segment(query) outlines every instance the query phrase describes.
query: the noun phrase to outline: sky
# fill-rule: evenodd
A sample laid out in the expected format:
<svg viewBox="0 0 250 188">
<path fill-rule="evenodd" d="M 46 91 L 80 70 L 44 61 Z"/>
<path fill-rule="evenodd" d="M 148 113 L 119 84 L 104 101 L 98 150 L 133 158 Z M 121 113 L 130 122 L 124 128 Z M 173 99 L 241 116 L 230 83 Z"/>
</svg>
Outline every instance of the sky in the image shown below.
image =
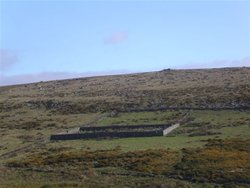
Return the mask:
<svg viewBox="0 0 250 188">
<path fill-rule="evenodd" d="M 113 1 L 57 0 L 42 0 L 38 1 L 32 0 L 0 0 L 0 85 L 6 85 L 87 76 L 117 74 L 153 71 L 169 68 L 176 69 L 234 67 L 250 66 L 250 0 L 200 0 L 153 1 L 148 0 L 142 1 L 122 0 Z"/>
</svg>

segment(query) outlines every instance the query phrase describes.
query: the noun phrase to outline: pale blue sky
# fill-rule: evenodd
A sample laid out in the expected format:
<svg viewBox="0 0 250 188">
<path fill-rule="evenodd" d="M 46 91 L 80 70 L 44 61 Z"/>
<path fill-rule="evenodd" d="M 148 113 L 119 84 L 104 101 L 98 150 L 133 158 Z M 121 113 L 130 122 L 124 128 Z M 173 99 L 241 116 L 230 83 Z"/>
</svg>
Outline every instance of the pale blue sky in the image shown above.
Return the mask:
<svg viewBox="0 0 250 188">
<path fill-rule="evenodd" d="M 72 73 L 89 73 L 98 74 L 120 72 L 137 72 L 159 70 L 166 68 L 199 68 L 233 66 L 249 66 L 250 46 L 250 1 L 227 1 L 223 0 L 219 1 L 135 1 L 55 1 L 14 1 L 0 0 L 0 37 L 1 59 L 0 78 L 4 84 L 4 79 L 22 75 L 44 75 L 40 73 L 60 72 L 75 75 Z"/>
</svg>

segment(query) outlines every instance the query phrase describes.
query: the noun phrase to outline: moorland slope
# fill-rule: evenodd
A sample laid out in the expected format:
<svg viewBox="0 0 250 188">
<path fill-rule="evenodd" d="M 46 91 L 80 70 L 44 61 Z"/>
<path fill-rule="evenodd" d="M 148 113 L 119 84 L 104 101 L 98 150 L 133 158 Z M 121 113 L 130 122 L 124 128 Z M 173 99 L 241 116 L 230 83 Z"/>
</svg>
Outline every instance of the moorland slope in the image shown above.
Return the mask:
<svg viewBox="0 0 250 188">
<path fill-rule="evenodd" d="M 244 67 L 242 68 L 201 69 L 193 70 L 172 70 L 168 69 L 156 72 L 110 76 L 106 76 L 65 80 L 45 82 L 12 86 L 0 87 L 0 112 L 9 111 L 13 109 L 27 108 L 32 109 L 45 109 L 57 113 L 68 114 L 72 113 L 103 112 L 114 110 L 125 111 L 136 109 L 165 108 L 171 107 L 184 108 L 239 108 L 250 107 L 250 68 Z"/>
<path fill-rule="evenodd" d="M 203 69 L 189 70 L 172 70 L 168 69 L 156 72 L 71 79 L 0 87 L 0 187 L 116 187 L 243 187 L 248 187 L 250 183 L 249 159 L 250 151 L 250 77 L 250 68 L 243 67 L 241 68 Z M 82 126 L 132 125 L 173 123 L 179 120 L 188 111 L 189 119 L 167 137 L 156 137 L 113 139 L 82 140 L 55 142 L 51 142 L 47 139 L 52 134 L 63 132 Z"/>
</svg>

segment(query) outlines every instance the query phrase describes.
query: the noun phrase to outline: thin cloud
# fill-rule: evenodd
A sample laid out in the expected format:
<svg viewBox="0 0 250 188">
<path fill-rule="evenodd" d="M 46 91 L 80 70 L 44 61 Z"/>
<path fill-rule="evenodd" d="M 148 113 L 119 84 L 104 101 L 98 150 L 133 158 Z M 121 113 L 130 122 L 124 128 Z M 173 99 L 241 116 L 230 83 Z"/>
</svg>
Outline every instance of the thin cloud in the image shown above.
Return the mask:
<svg viewBox="0 0 250 188">
<path fill-rule="evenodd" d="M 17 63 L 18 59 L 17 53 L 15 51 L 6 49 L 0 49 L 0 71 L 2 71 L 6 70 L 10 68 L 15 64 Z"/>
<path fill-rule="evenodd" d="M 124 42 L 127 38 L 127 33 L 125 32 L 118 32 L 114 33 L 110 36 L 106 38 L 104 42 L 106 43 L 104 44 L 118 44 Z"/>
<path fill-rule="evenodd" d="M 250 65 L 250 57 L 246 57 L 241 59 L 235 60 L 217 60 L 210 62 L 202 62 L 197 63 L 195 62 L 191 62 L 182 66 L 174 67 L 177 68 L 185 69 L 200 68 L 212 68 L 229 67 L 249 67 Z"/>
<path fill-rule="evenodd" d="M 250 57 L 247 57 L 240 60 L 232 61 L 230 63 L 231 66 L 250 66 Z"/>
<path fill-rule="evenodd" d="M 0 73 L 0 86 L 11 85 L 19 84 L 32 83 L 36 82 L 45 81 L 58 80 L 75 78 L 86 77 L 96 76 L 109 75 L 113 75 L 120 74 L 131 73 L 130 71 L 126 70 L 115 70 L 113 71 L 93 72 L 78 73 L 70 72 L 45 72 L 33 74 L 25 74 L 19 75 L 7 76 L 3 74 Z"/>
<path fill-rule="evenodd" d="M 82 75 L 78 73 L 59 72 L 41 72 L 43 73 L 27 74 L 14 75 L 12 76 L 0 75 L 0 84 L 1 86 L 8 85 L 22 84 L 27 83 L 31 83 L 43 81 L 57 80 L 73 78 L 81 77 Z"/>
</svg>

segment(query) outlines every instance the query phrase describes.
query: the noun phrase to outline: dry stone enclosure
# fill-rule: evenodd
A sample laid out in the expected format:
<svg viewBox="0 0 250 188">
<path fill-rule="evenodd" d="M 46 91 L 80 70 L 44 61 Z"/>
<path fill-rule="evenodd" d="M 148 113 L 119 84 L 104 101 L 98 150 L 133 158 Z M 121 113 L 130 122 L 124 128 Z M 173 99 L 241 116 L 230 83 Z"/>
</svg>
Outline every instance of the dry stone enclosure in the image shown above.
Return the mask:
<svg viewBox="0 0 250 188">
<path fill-rule="evenodd" d="M 157 125 L 137 125 L 121 126 L 115 125 L 111 126 L 93 127 L 80 127 L 78 133 L 73 133 L 59 134 L 51 135 L 51 140 L 66 140 L 85 139 L 106 138 L 118 138 L 139 137 L 146 137 L 161 136 L 165 136 L 174 129 L 178 127 L 180 125 L 178 124 L 173 124 L 175 125 L 167 124 L 159 124 Z"/>
</svg>

